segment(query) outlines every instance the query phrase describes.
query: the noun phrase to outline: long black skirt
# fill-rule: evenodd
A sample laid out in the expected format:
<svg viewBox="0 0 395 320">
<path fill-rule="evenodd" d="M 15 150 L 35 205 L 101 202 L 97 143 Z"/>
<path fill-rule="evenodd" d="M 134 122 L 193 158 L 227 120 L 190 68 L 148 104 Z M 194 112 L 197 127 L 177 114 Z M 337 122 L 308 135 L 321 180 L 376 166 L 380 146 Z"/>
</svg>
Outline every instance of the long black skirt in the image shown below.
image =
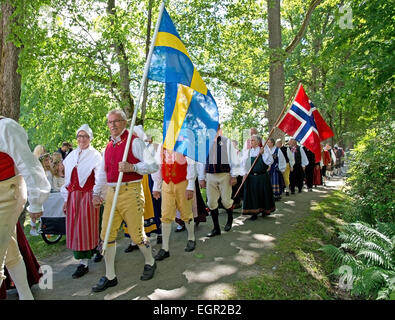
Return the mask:
<svg viewBox="0 0 395 320">
<path fill-rule="evenodd" d="M 267 172 L 262 174 L 256 175 L 251 174 L 248 176 L 244 186 L 243 208 L 242 213 L 247 215 L 263 213 L 264 215 L 268 215 L 275 210 L 275 204 L 271 182 L 269 174 Z"/>
</svg>

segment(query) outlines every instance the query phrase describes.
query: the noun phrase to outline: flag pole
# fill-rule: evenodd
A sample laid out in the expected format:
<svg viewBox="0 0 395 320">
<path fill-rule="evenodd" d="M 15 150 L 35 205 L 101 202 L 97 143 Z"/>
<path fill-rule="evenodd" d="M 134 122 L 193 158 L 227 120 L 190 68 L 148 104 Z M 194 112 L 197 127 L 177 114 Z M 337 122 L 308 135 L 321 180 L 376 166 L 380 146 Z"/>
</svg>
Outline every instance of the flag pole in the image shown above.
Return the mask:
<svg viewBox="0 0 395 320">
<path fill-rule="evenodd" d="M 292 94 L 285 105 L 282 111 L 278 117 L 274 125 L 269 133 L 268 137 L 265 142 L 262 148 L 264 148 L 274 131 L 278 124 L 282 118 L 286 110 L 288 110 L 290 102 L 294 99 L 295 96 L 297 91 L 300 87 L 301 83 L 301 81 L 299 81 Z M 243 178 L 242 182 L 235 194 L 233 198 L 233 200 L 237 196 L 244 184 L 248 176 L 251 172 L 257 162 L 259 155 L 258 155 L 251 166 L 251 167 L 248 172 Z"/>
<path fill-rule="evenodd" d="M 141 80 L 139 91 L 137 97 L 137 101 L 132 118 L 131 122 L 128 136 L 122 160 L 122 163 L 126 161 L 130 146 L 134 126 L 137 116 L 138 109 L 140 108 L 140 102 L 142 94 L 144 89 L 144 85 L 147 78 L 150 64 L 159 28 L 165 5 L 165 0 L 163 0 L 159 8 L 159 12 L 157 21 L 153 37 L 145 65 L 143 76 Z M 107 248 L 110 232 L 113 220 L 119 192 L 123 177 L 123 172 L 119 172 L 118 179 L 114 195 L 110 215 L 107 226 L 104 242 L 103 243 L 102 252 L 103 256 Z"/>
</svg>

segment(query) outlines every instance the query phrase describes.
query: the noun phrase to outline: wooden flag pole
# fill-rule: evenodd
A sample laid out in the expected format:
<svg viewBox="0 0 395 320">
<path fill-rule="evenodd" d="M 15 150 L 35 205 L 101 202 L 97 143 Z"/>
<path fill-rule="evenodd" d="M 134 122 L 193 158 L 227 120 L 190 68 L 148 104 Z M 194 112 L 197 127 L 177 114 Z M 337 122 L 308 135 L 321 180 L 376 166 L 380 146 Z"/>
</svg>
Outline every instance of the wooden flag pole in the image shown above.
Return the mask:
<svg viewBox="0 0 395 320">
<path fill-rule="evenodd" d="M 292 94 L 285 105 L 282 111 L 278 117 L 274 125 L 269 133 L 268 137 L 265 142 L 262 148 L 264 148 L 273 133 L 279 122 L 282 118 L 286 110 L 288 110 L 290 102 L 294 100 L 295 95 L 301 84 L 301 81 L 299 81 Z M 244 184 L 248 176 L 251 172 L 258 160 L 259 156 L 258 155 L 251 166 L 251 167 L 246 175 L 244 175 L 242 182 L 240 186 L 234 196 L 233 199 L 237 196 Z"/>
<path fill-rule="evenodd" d="M 140 102 L 144 87 L 145 82 L 147 78 L 150 64 L 160 24 L 165 5 L 165 0 L 160 5 L 158 17 L 153 37 L 145 65 L 143 76 L 141 81 L 136 104 L 130 126 L 129 133 L 123 156 L 122 162 L 126 161 L 129 150 L 135 122 L 137 117 L 137 113 L 140 106 Z M 107 248 L 108 242 L 109 237 L 113 220 L 119 192 L 123 177 L 123 172 L 119 172 L 119 174 L 111 209 L 110 215 L 107 226 L 104 242 L 103 241 L 102 254 L 104 254 Z"/>
</svg>

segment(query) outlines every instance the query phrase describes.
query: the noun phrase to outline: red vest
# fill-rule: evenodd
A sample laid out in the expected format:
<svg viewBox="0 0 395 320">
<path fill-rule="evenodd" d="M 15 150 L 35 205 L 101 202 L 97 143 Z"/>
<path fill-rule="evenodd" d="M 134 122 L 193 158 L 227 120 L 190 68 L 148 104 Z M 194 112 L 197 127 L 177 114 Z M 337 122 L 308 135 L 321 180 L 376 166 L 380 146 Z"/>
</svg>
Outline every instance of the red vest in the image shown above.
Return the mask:
<svg viewBox="0 0 395 320">
<path fill-rule="evenodd" d="M 14 162 L 13 160 L 8 154 L 0 152 L 0 181 L 6 180 L 14 176 L 15 176 Z"/>
<path fill-rule="evenodd" d="M 163 180 L 168 184 L 171 182 L 177 184 L 185 180 L 187 176 L 187 162 L 186 158 L 182 154 L 175 152 L 170 153 L 164 148 L 163 153 L 162 176 Z"/>
<path fill-rule="evenodd" d="M 123 161 L 122 160 L 127 141 L 128 134 L 128 130 L 124 130 L 126 131 L 121 135 L 121 140 L 114 145 L 112 141 L 109 142 L 106 148 L 105 153 L 105 169 L 107 178 L 107 182 L 112 183 L 116 183 L 118 180 L 119 172 L 118 168 L 118 163 Z M 124 172 L 122 182 L 128 182 L 142 179 L 142 175 L 135 172 Z M 133 142 L 136 136 L 132 135 L 130 146 L 126 162 L 136 164 L 141 161 L 134 157 L 132 150 L 132 146 Z"/>
</svg>

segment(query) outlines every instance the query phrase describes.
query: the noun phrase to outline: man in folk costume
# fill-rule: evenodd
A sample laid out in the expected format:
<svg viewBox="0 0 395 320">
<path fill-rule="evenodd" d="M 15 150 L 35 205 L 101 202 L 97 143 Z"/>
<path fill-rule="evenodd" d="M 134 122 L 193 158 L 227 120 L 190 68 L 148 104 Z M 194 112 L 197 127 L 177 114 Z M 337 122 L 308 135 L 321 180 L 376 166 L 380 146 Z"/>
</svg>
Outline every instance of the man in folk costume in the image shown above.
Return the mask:
<svg viewBox="0 0 395 320">
<path fill-rule="evenodd" d="M 65 170 L 65 182 L 61 189 L 61 193 L 65 201 L 64 208 L 66 216 L 66 247 L 73 250 L 73 254 L 75 259 L 79 260 L 79 265 L 71 277 L 75 278 L 79 278 L 89 271 L 88 265 L 88 261 L 94 254 L 99 243 L 99 208 L 93 205 L 93 187 L 97 183 L 98 173 L 102 159 L 101 154 L 94 148 L 90 144 L 93 138 L 93 134 L 91 129 L 86 123 L 76 131 L 78 147 L 69 154 L 63 162 Z"/>
<path fill-rule="evenodd" d="M 273 193 L 275 201 L 280 201 L 282 193 L 284 184 L 283 177 L 283 173 L 286 168 L 286 161 L 281 149 L 275 146 L 275 140 L 272 138 L 270 138 L 267 143 L 273 158 L 273 163 L 270 167 L 269 173 L 271 178 L 271 182 L 273 190 Z"/>
<path fill-rule="evenodd" d="M 309 192 L 314 191 L 312 190 L 313 184 L 314 171 L 315 163 L 315 157 L 314 153 L 305 147 L 303 147 L 303 151 L 304 150 L 307 157 L 309 163 L 308 164 L 305 168 L 306 185 L 308 189 Z"/>
<path fill-rule="evenodd" d="M 4 264 L 6 260 L 8 271 L 14 282 L 21 300 L 34 299 L 27 280 L 26 267 L 18 248 L 16 233 L 16 227 L 19 215 L 20 215 L 28 198 L 29 203 L 27 209 L 30 214 L 31 218 L 39 218 L 43 212 L 43 204 L 47 198 L 50 192 L 50 185 L 46 178 L 44 171 L 40 163 L 34 156 L 30 150 L 27 142 L 28 138 L 26 132 L 18 123 L 11 119 L 0 116 L 0 287 L 5 277 L 4 274 Z"/>
<path fill-rule="evenodd" d="M 145 264 L 141 280 L 148 280 L 153 277 L 156 267 L 155 261 L 152 255 L 152 248 L 145 234 L 143 222 L 144 208 L 144 196 L 141 184 L 141 181 L 144 174 L 149 174 L 157 171 L 158 167 L 143 141 L 134 135 L 132 136 L 126 162 L 122 160 L 129 132 L 126 128 L 127 120 L 125 113 L 121 110 L 111 110 L 107 115 L 107 122 L 111 136 L 111 140 L 105 149 L 99 171 L 98 179 L 97 183 L 94 187 L 94 193 L 93 202 L 98 207 L 103 201 L 103 191 L 107 185 L 107 191 L 102 221 L 101 238 L 104 241 L 111 210 L 115 191 L 118 179 L 119 172 L 124 172 L 108 240 L 108 245 L 104 255 L 106 268 L 106 273 L 92 289 L 95 293 L 105 290 L 109 287 L 115 286 L 118 282 L 115 272 L 116 241 L 117 233 L 123 221 L 127 223 L 128 227 L 128 231 L 134 243 L 137 244 L 145 259 Z"/>
<path fill-rule="evenodd" d="M 261 137 L 257 135 L 253 135 L 251 138 L 251 149 L 249 149 L 242 161 L 241 172 L 246 179 L 244 184 L 243 205 L 242 213 L 248 215 L 252 215 L 251 220 L 256 220 L 259 213 L 263 216 L 269 215 L 276 210 L 274 198 L 269 174 L 268 173 L 268 169 L 273 162 L 273 158 L 268 146 L 262 147 L 262 141 Z M 252 165 L 257 157 L 259 157 L 255 165 L 252 169 Z M 247 175 L 251 168 L 251 173 L 247 176 Z"/>
<path fill-rule="evenodd" d="M 290 182 L 289 178 L 290 174 L 290 169 L 289 160 L 287 152 L 288 147 L 285 145 L 284 146 L 281 139 L 277 139 L 276 142 L 276 146 L 281 150 L 286 162 L 286 166 L 284 171 L 282 173 L 284 183 L 284 187 L 285 195 L 288 196 L 289 196 L 289 188 Z M 286 144 L 287 144 L 289 140 L 286 137 Z"/>
<path fill-rule="evenodd" d="M 287 150 L 287 154 L 290 161 L 290 186 L 291 194 L 295 194 L 295 187 L 297 187 L 300 194 L 302 191 L 304 180 L 304 174 L 305 168 L 309 163 L 309 162 L 303 148 L 297 145 L 297 141 L 295 139 L 291 138 L 289 142 L 289 146 Z"/>
<path fill-rule="evenodd" d="M 196 171 L 196 165 L 194 161 L 178 152 L 168 150 L 161 146 L 158 150 L 156 157 L 158 163 L 161 163 L 160 169 L 152 176 L 154 182 L 153 191 L 153 196 L 156 200 L 162 197 L 162 202 L 161 206 L 162 212 L 162 247 L 154 259 L 160 261 L 169 257 L 169 240 L 172 227 L 172 223 L 176 217 L 176 210 L 180 211 L 180 219 L 184 221 L 188 236 L 188 241 L 184 251 L 189 252 L 194 251 L 196 244 L 194 229 L 194 223 L 192 205 L 195 187 Z"/>
<path fill-rule="evenodd" d="M 227 221 L 224 230 L 227 231 L 231 230 L 233 219 L 233 211 L 232 188 L 237 182 L 237 177 L 240 173 L 240 164 L 236 149 L 234 147 L 232 141 L 223 135 L 219 126 L 218 131 L 206 160 L 206 164 L 198 163 L 198 173 L 201 188 L 206 188 L 207 201 L 213 222 L 214 228 L 207 236 L 211 237 L 222 234 L 219 224 L 218 200 L 221 198 L 221 202 L 227 213 Z"/>
</svg>

